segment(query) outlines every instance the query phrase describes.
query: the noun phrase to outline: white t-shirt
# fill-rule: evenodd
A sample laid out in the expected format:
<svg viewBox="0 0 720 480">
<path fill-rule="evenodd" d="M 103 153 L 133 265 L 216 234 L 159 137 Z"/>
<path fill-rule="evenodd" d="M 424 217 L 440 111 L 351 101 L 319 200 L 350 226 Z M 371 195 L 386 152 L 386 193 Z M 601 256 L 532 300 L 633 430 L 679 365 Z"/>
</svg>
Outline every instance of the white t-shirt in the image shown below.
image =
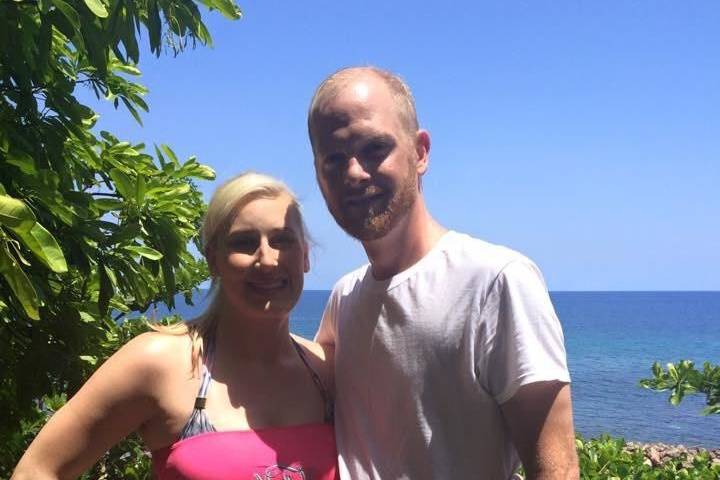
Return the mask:
<svg viewBox="0 0 720 480">
<path fill-rule="evenodd" d="M 375 281 L 368 264 L 344 276 L 334 287 L 315 340 L 336 345 L 336 427 L 341 479 L 439 479 L 462 478 L 509 479 L 520 463 L 498 406 L 511 398 L 520 386 L 534 382 L 550 380 L 569 381 L 562 331 L 539 270 L 529 259 L 514 251 L 454 232 L 447 232 L 430 252 L 408 269 L 387 280 Z"/>
</svg>

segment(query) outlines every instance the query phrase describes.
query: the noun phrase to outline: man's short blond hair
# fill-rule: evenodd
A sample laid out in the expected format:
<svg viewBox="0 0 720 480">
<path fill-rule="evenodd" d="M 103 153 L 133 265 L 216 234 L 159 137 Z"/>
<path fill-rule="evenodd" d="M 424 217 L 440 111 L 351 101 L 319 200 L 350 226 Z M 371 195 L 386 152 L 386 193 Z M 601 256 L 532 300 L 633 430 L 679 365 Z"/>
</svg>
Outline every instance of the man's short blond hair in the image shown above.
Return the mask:
<svg viewBox="0 0 720 480">
<path fill-rule="evenodd" d="M 308 126 L 312 142 L 312 122 L 321 104 L 336 97 L 340 91 L 352 81 L 364 74 L 375 75 L 387 85 L 396 103 L 403 125 L 406 129 L 408 134 L 413 135 L 418 131 L 419 125 L 413 96 L 409 87 L 401 77 L 387 70 L 373 66 L 364 66 L 360 67 L 349 67 L 338 70 L 326 78 L 317 88 L 312 98 L 308 113 Z"/>
</svg>

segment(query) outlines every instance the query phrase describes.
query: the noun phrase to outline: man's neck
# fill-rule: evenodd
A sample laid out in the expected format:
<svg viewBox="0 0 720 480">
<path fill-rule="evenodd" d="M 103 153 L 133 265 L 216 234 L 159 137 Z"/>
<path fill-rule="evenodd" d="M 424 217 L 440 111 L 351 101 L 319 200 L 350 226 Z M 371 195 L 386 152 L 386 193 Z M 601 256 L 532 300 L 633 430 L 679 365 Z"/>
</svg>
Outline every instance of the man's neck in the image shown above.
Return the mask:
<svg viewBox="0 0 720 480">
<path fill-rule="evenodd" d="M 379 239 L 363 242 L 364 247 L 371 265 L 373 277 L 378 280 L 387 279 L 409 268 L 425 256 L 436 244 L 447 230 L 435 221 L 429 214 L 421 194 L 416 200 L 407 215 L 387 234 Z"/>
</svg>

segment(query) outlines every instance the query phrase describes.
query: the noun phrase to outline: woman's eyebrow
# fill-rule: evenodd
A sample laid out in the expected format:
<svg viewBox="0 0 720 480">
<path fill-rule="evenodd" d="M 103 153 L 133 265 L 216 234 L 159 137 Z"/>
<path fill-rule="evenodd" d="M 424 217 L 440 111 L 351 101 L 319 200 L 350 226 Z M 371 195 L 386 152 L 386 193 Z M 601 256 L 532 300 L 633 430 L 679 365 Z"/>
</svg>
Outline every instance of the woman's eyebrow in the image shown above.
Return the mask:
<svg viewBox="0 0 720 480">
<path fill-rule="evenodd" d="M 250 236 L 259 236 L 263 233 L 257 229 L 238 229 L 240 230 L 235 230 L 228 233 L 227 237 Z M 272 228 L 268 230 L 268 234 L 289 233 L 296 234 L 295 230 L 290 226 L 285 226 L 283 227 L 278 227 Z"/>
<path fill-rule="evenodd" d="M 233 230 L 229 232 L 228 231 L 228 236 L 250 235 L 255 235 L 259 233 L 257 230 L 253 229 L 240 229 L 236 230 Z"/>
</svg>

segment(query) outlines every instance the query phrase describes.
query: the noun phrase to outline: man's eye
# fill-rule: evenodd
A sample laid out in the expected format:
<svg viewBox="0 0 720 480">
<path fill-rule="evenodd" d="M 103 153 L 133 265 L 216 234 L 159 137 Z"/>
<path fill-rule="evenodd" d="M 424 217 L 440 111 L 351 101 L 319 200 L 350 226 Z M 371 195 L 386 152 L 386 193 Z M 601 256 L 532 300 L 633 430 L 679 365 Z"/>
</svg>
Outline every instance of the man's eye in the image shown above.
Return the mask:
<svg viewBox="0 0 720 480">
<path fill-rule="evenodd" d="M 372 142 L 363 148 L 363 156 L 372 160 L 379 160 L 383 159 L 387 156 L 391 149 L 390 145 L 384 142 Z"/>
<path fill-rule="evenodd" d="M 333 154 L 325 157 L 323 164 L 324 164 L 324 168 L 329 169 L 333 169 L 339 167 L 345 160 L 345 155 L 341 154 Z"/>
</svg>

